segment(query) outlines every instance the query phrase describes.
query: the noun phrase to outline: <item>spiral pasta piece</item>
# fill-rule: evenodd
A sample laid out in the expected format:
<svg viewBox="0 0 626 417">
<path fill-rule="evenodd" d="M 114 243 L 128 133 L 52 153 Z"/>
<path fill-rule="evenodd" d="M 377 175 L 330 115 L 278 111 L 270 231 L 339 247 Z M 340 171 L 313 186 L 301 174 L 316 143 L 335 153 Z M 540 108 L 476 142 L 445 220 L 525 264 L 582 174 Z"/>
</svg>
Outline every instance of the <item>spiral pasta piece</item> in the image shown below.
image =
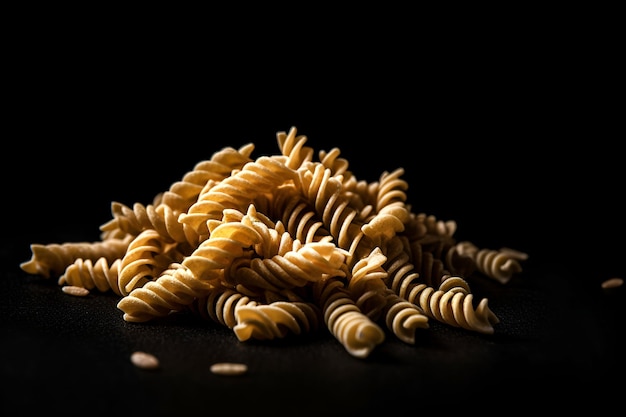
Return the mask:
<svg viewBox="0 0 626 417">
<path fill-rule="evenodd" d="M 315 211 L 322 221 L 325 227 L 336 240 L 337 246 L 348 251 L 350 255 L 349 264 L 352 259 L 363 236 L 361 229 L 362 224 L 357 224 L 354 220 L 358 212 L 349 206 L 349 202 L 341 197 L 341 182 L 331 176 L 331 171 L 320 164 L 315 164 L 312 170 L 299 170 L 299 185 L 306 201 L 313 205 Z"/>
<path fill-rule="evenodd" d="M 95 261 L 79 258 L 72 264 L 67 267 L 63 275 L 61 275 L 58 281 L 58 285 L 68 285 L 85 288 L 89 290 L 96 288 L 101 292 L 106 292 L 111 291 L 118 295 L 122 295 L 119 290 L 118 283 L 119 270 L 121 263 L 121 259 L 117 259 L 110 264 L 105 257 L 101 257 Z"/>
<path fill-rule="evenodd" d="M 118 276 L 118 292 L 122 295 L 126 296 L 134 289 L 156 279 L 170 264 L 179 262 L 183 260 L 184 255 L 177 250 L 176 244 L 164 241 L 162 236 L 158 231 L 151 229 L 146 229 L 138 234 L 130 243 L 125 254 L 121 260 Z"/>
<path fill-rule="evenodd" d="M 281 187 L 276 191 L 271 209 L 271 213 L 284 224 L 287 232 L 296 239 L 305 243 L 323 240 L 335 240 L 329 231 L 325 228 L 320 216 L 316 212 L 313 206 L 303 199 L 296 189 L 294 185 L 287 187 Z"/>
<path fill-rule="evenodd" d="M 197 163 L 192 170 L 186 173 L 180 181 L 173 183 L 167 191 L 163 193 L 162 203 L 178 213 L 186 212 L 193 203 L 195 202 L 207 183 L 213 181 L 217 183 L 228 177 L 234 170 L 240 169 L 247 163 L 252 161 L 250 156 L 255 147 L 251 142 L 237 149 L 230 147 L 226 147 L 214 153 L 210 159 Z"/>
<path fill-rule="evenodd" d="M 511 279 L 513 275 L 522 271 L 519 252 L 514 252 L 511 250 L 506 250 L 480 249 L 470 242 L 465 241 L 459 243 L 455 248 L 460 254 L 471 257 L 474 261 L 477 270 L 487 277 L 496 280 L 504 285 Z"/>
<path fill-rule="evenodd" d="M 378 324 L 363 313 L 352 299 L 341 281 L 334 277 L 314 283 L 317 303 L 321 307 L 325 324 L 330 332 L 344 347 L 353 357 L 366 358 L 376 346 L 383 342 L 385 338 L 385 334 Z"/>
<path fill-rule="evenodd" d="M 355 263 L 348 278 L 348 289 L 352 297 L 361 311 L 373 320 L 377 320 L 387 304 L 386 301 L 387 288 L 384 281 L 388 275 L 383 266 L 387 259 L 380 248 L 376 247 L 371 251 L 369 255 L 361 259 Z"/>
<path fill-rule="evenodd" d="M 101 232 L 106 232 L 119 229 L 135 237 L 144 230 L 151 229 L 158 231 L 161 236 L 165 239 L 181 243 L 191 247 L 197 246 L 201 239 L 199 235 L 187 225 L 178 221 L 179 212 L 172 210 L 172 208 L 165 204 L 161 204 L 157 206 L 149 205 L 145 206 L 140 203 L 135 203 L 132 208 L 118 202 L 114 202 L 110 205 L 113 217 L 110 221 L 100 226 Z"/>
<path fill-rule="evenodd" d="M 217 323 L 232 329 L 237 323 L 236 313 L 237 309 L 243 306 L 253 306 L 258 304 L 258 302 L 243 294 L 230 288 L 222 287 L 216 287 L 203 296 L 197 298 L 189 305 L 189 309 L 204 319 L 213 321 Z"/>
<path fill-rule="evenodd" d="M 94 261 L 103 256 L 109 262 L 113 262 L 117 259 L 123 256 L 132 237 L 120 239 L 108 239 L 104 241 L 88 242 L 73 242 L 58 244 L 30 244 L 32 254 L 31 259 L 20 264 L 20 268 L 27 273 L 48 278 L 52 276 L 58 276 L 64 273 L 65 269 L 78 259 L 89 259 Z"/>
<path fill-rule="evenodd" d="M 281 184 L 295 178 L 296 172 L 286 166 L 281 158 L 275 157 L 260 157 L 254 161 L 245 164 L 242 169 L 234 173 L 199 196 L 197 201 L 187 211 L 180 214 L 179 221 L 190 225 L 199 235 L 208 234 L 207 221 L 221 218 L 224 209 L 231 208 L 243 211 L 259 194 L 270 193 Z"/>
<path fill-rule="evenodd" d="M 282 155 L 287 157 L 285 164 L 288 167 L 294 170 L 298 169 L 302 166 L 312 161 L 314 152 L 313 148 L 304 146 L 308 138 L 304 135 L 297 135 L 297 129 L 293 127 L 287 132 L 277 132 L 276 136 L 279 149 Z"/>
<path fill-rule="evenodd" d="M 247 305 L 238 307 L 235 311 L 237 323 L 233 328 L 234 333 L 241 342 L 251 339 L 266 340 L 285 337 L 289 334 L 299 334 L 316 330 L 318 326 L 320 312 L 314 304 L 307 302 L 297 302 L 277 301 L 270 304 Z"/>
<path fill-rule="evenodd" d="M 484 298 L 479 301 L 478 305 L 474 307 L 473 294 L 469 292 L 469 287 L 466 281 L 460 277 L 449 277 L 443 281 L 439 290 L 424 284 L 418 284 L 410 288 L 407 294 L 398 294 L 403 298 L 419 306 L 426 315 L 440 322 L 456 327 L 485 334 L 492 334 L 494 330 L 493 325 L 498 323 L 499 319 L 488 306 L 488 299 Z"/>
<path fill-rule="evenodd" d="M 247 265 L 242 266 L 231 272 L 230 278 L 235 281 L 230 284 L 240 284 L 252 289 L 257 288 L 276 292 L 297 287 L 302 287 L 312 282 L 316 282 L 326 276 L 344 276 L 345 272 L 341 270 L 346 257 L 346 252 L 338 248 L 334 244 L 327 242 L 314 242 L 302 244 L 297 240 L 294 240 L 293 249 L 282 255 L 275 255 L 270 258 L 252 258 Z"/>
<path fill-rule="evenodd" d="M 192 303 L 194 299 L 209 293 L 213 287 L 209 282 L 198 280 L 193 273 L 181 264 L 171 264 L 158 278 L 132 290 L 129 295 L 125 296 L 118 302 L 117 306 L 123 313 L 123 319 L 128 322 L 145 322 L 159 317 L 163 317 L 173 312 L 180 311 Z"/>
<path fill-rule="evenodd" d="M 169 268 L 156 279 L 134 289 L 118 303 L 118 308 L 125 312 L 124 319 L 128 321 L 144 321 L 169 314 L 173 311 L 179 311 L 193 302 L 195 298 L 202 297 L 224 280 L 224 270 L 235 258 L 243 256 L 245 247 L 249 247 L 259 242 L 261 238 L 251 226 L 251 219 L 245 215 L 241 221 L 223 222 L 215 220 L 209 221 L 210 237 L 201 243 L 197 249 L 174 268 Z"/>
<path fill-rule="evenodd" d="M 425 329 L 429 328 L 429 319 L 422 309 L 414 304 L 400 297 L 391 290 L 386 291 L 385 322 L 387 327 L 402 341 L 409 344 L 414 344 L 417 329 Z"/>
</svg>

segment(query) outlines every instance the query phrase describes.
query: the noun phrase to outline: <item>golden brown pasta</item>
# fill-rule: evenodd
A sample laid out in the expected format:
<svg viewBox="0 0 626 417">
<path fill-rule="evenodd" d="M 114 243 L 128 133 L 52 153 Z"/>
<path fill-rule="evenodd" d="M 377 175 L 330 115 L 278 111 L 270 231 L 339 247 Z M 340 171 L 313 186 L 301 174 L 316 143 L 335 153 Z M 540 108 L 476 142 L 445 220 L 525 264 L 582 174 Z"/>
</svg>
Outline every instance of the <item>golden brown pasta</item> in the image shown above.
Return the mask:
<svg viewBox="0 0 626 417">
<path fill-rule="evenodd" d="M 270 304 L 249 304 L 236 308 L 235 312 L 237 323 L 232 329 L 240 341 L 245 341 L 250 339 L 267 340 L 278 338 L 283 338 L 290 334 L 296 335 L 317 330 L 320 316 L 319 310 L 315 304 L 308 302 L 299 302 L 277 301 Z"/>
<path fill-rule="evenodd" d="M 133 236 L 136 236 L 143 231 L 148 229 L 152 229 L 158 232 L 164 239 L 174 241 L 194 248 L 200 241 L 200 236 L 192 229 L 188 226 L 178 222 L 179 212 L 173 210 L 165 204 L 161 204 L 157 206 L 149 205 L 145 206 L 140 203 L 134 203 L 132 209 L 121 203 L 117 202 L 112 202 L 111 209 L 113 218 L 108 222 L 99 227 L 103 233 L 119 229 Z"/>
<path fill-rule="evenodd" d="M 146 283 L 155 280 L 170 264 L 180 262 L 185 258 L 185 254 L 180 252 L 175 243 L 165 241 L 160 233 L 152 229 L 146 229 L 139 233 L 130 243 L 125 254 L 122 259 L 119 267 L 118 280 L 119 294 L 126 296 L 134 289 L 142 286 Z"/>
<path fill-rule="evenodd" d="M 410 285 L 406 292 L 398 295 L 420 307 L 426 315 L 451 326 L 486 334 L 492 334 L 494 330 L 493 325 L 498 323 L 499 319 L 488 306 L 488 301 L 485 297 L 479 301 L 478 305 L 474 307 L 474 299 L 467 282 L 460 277 L 449 277 L 442 282 L 438 290 L 424 284 Z"/>
<path fill-rule="evenodd" d="M 513 275 L 523 271 L 518 257 L 522 256 L 520 252 L 514 252 L 510 249 L 506 249 L 501 251 L 490 249 L 480 249 L 470 242 L 465 241 L 459 243 L 456 247 L 457 252 L 465 256 L 471 257 L 474 261 L 477 270 L 487 277 L 498 281 L 503 284 L 507 283 L 511 279 Z"/>
<path fill-rule="evenodd" d="M 156 279 L 134 289 L 118 303 L 118 307 L 125 313 L 124 318 L 128 321 L 146 321 L 152 318 L 164 316 L 174 311 L 179 311 L 193 302 L 195 298 L 201 297 L 209 292 L 211 288 L 223 281 L 225 268 L 236 258 L 243 256 L 244 250 L 259 242 L 261 238 L 251 225 L 251 221 L 248 216 L 244 216 L 241 221 L 224 222 L 215 220 L 209 222 L 210 237 L 201 243 L 193 253 L 185 258 L 173 268 L 168 269 Z"/>
<path fill-rule="evenodd" d="M 213 321 L 231 329 L 237 324 L 236 311 L 239 307 L 248 305 L 255 306 L 258 302 L 243 294 L 235 290 L 225 287 L 220 286 L 212 289 L 206 294 L 196 298 L 189 306 L 189 310 L 197 314 L 204 319 Z"/>
<path fill-rule="evenodd" d="M 348 277 L 348 289 L 352 298 L 361 311 L 373 320 L 377 320 L 382 313 L 386 305 L 386 300 L 387 288 L 385 284 L 387 273 L 383 266 L 387 259 L 380 249 L 376 247 L 365 257 L 357 261 L 352 268 Z"/>
<path fill-rule="evenodd" d="M 167 206 L 173 211 L 180 213 L 186 212 L 192 204 L 196 202 L 200 193 L 208 182 L 219 182 L 226 178 L 235 170 L 240 169 L 247 163 L 253 160 L 249 157 L 254 149 L 254 144 L 249 143 L 237 149 L 230 147 L 226 147 L 213 154 L 210 160 L 207 160 L 197 163 L 192 170 L 186 173 L 181 180 L 174 183 L 171 186 L 163 195 L 161 202 L 163 205 Z"/>
<path fill-rule="evenodd" d="M 354 357 L 365 358 L 385 339 L 384 327 L 404 343 L 414 344 L 418 330 L 429 328 L 429 319 L 462 329 L 491 335 L 499 319 L 489 307 L 487 298 L 475 301 L 468 280 L 482 275 L 506 284 L 520 269 L 528 254 L 507 248 L 498 250 L 480 249 L 468 241 L 456 242 L 456 221 L 441 221 L 434 216 L 413 211 L 407 200 L 408 183 L 403 179 L 404 168 L 383 172 L 374 183 L 357 179 L 337 147 L 316 153 L 306 143 L 308 138 L 294 128 L 276 133 L 279 153 L 252 158 L 253 143 L 237 148 L 226 147 L 200 162 L 147 205 L 136 202 L 131 207 L 115 201 L 111 205 L 112 219 L 100 226 L 101 241 L 44 245 L 31 244 L 32 258 L 20 265 L 23 271 L 45 277 L 59 276 L 58 285 L 87 291 L 96 287 L 100 292 L 111 290 L 121 298 L 117 305 L 127 322 L 143 322 L 186 310 L 233 330 L 238 340 L 268 340 L 317 330 L 322 321 L 334 338 Z"/>
<path fill-rule="evenodd" d="M 118 286 L 118 279 L 121 259 L 117 259 L 110 264 L 106 258 L 102 257 L 94 262 L 92 260 L 79 258 L 72 264 L 67 267 L 63 275 L 61 275 L 58 281 L 58 285 L 68 285 L 86 288 L 89 290 L 96 288 L 101 292 L 106 292 L 111 291 L 118 295 L 122 295 Z"/>
<path fill-rule="evenodd" d="M 385 333 L 379 325 L 362 312 L 352 299 L 348 291 L 344 288 L 344 284 L 334 277 L 313 283 L 317 305 L 321 307 L 325 324 L 330 332 L 344 347 L 351 355 L 360 358 L 366 358 L 375 347 L 384 341 Z"/>
<path fill-rule="evenodd" d="M 88 242 L 71 242 L 59 244 L 32 244 L 31 247 L 32 254 L 31 259 L 20 264 L 20 268 L 27 273 L 35 275 L 40 275 L 45 278 L 49 278 L 52 276 L 58 276 L 64 272 L 64 270 L 78 259 L 89 259 L 93 261 L 103 257 L 110 263 L 123 256 L 131 239 L 129 238 L 120 239 L 108 239 L 104 241 Z"/>
<path fill-rule="evenodd" d="M 421 308 L 399 296 L 391 290 L 389 288 L 386 292 L 386 302 L 384 315 L 387 328 L 402 341 L 409 344 L 414 344 L 417 329 L 425 329 L 429 328 L 429 319 Z"/>
<path fill-rule="evenodd" d="M 224 209 L 230 208 L 244 211 L 257 195 L 264 193 L 271 193 L 275 188 L 283 183 L 294 179 L 296 175 L 295 171 L 285 166 L 283 158 L 275 157 L 260 157 L 254 161 L 245 164 L 241 170 L 237 171 L 211 188 L 205 193 L 201 193 L 197 200 L 187 211 L 180 214 L 179 221 L 189 225 L 199 234 L 208 236 L 207 221 L 220 219 Z"/>
</svg>

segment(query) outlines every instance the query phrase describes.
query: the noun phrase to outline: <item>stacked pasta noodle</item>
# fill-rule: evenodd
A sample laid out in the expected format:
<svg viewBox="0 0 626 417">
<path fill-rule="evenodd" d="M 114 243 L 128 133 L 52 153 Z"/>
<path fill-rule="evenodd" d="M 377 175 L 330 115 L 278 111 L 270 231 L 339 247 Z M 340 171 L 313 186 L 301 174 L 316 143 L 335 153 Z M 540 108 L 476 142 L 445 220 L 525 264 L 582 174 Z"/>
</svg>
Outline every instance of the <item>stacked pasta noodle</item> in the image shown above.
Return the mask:
<svg viewBox="0 0 626 417">
<path fill-rule="evenodd" d="M 382 173 L 376 182 L 359 181 L 348 168 L 348 160 L 339 157 L 339 149 L 317 152 L 306 145 L 307 138 L 294 128 L 276 135 L 280 154 L 252 158 L 253 143 L 237 148 L 225 147 L 197 165 L 147 205 L 135 203 L 132 208 L 113 201 L 111 220 L 100 226 L 101 241 L 31 245 L 32 258 L 20 265 L 23 271 L 48 278 L 56 276 L 60 286 L 70 285 L 103 292 L 112 291 L 121 298 L 117 305 L 127 322 L 145 322 L 177 312 L 190 312 L 230 328 L 241 342 L 251 339 L 267 340 L 315 331 L 324 325 L 352 356 L 364 358 L 391 333 L 408 344 L 415 344 L 416 332 L 429 328 L 429 319 L 482 334 L 491 334 L 499 320 L 489 307 L 487 298 L 476 300 L 466 278 L 476 272 L 505 283 L 520 270 L 526 254 L 510 249 L 480 249 L 470 242 L 455 240 L 456 222 L 438 220 L 435 216 L 413 212 L 407 200 L 408 183 L 402 179 L 403 169 Z"/>
</svg>

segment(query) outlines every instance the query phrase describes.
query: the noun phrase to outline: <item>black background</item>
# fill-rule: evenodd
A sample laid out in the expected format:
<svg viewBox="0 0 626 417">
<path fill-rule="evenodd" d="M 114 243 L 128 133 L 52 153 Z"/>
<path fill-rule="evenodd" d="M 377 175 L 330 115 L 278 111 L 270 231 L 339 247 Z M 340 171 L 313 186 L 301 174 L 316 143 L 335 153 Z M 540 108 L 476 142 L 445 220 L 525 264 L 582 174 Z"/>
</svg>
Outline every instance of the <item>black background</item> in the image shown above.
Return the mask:
<svg viewBox="0 0 626 417">
<path fill-rule="evenodd" d="M 75 34 L 58 29 L 62 36 L 49 37 L 42 31 L 15 49 L 7 83 L 3 161 L 3 260 L 1 297 L 3 410 L 37 408 L 97 413 L 130 412 L 160 413 L 229 410 L 284 414 L 325 412 L 361 413 L 376 407 L 416 412 L 443 406 L 484 410 L 495 404 L 513 404 L 517 410 L 534 410 L 539 402 L 554 407 L 580 403 L 601 407 L 600 398 L 622 393 L 624 290 L 602 291 L 599 283 L 614 276 L 624 277 L 624 245 L 622 124 L 609 98 L 616 94 L 613 54 L 579 38 L 551 37 L 540 42 L 511 36 L 494 43 L 490 36 L 456 40 L 431 50 L 423 40 L 392 47 L 389 38 L 312 54 L 297 48 L 269 51 L 262 44 L 240 45 L 222 58 L 215 58 L 216 43 L 184 48 L 177 42 L 115 41 L 100 35 L 78 43 Z M 54 279 L 28 276 L 18 266 L 31 257 L 29 244 L 98 240 L 100 225 L 111 219 L 110 202 L 145 203 L 222 147 L 255 143 L 253 157 L 278 153 L 276 133 L 295 126 L 315 150 L 340 149 L 354 175 L 369 182 L 401 166 L 408 184 L 408 201 L 414 210 L 457 222 L 457 238 L 490 248 L 508 246 L 529 253 L 523 272 L 504 286 L 479 278 L 472 282 L 501 320 L 490 337 L 472 334 L 432 322 L 412 347 L 390 337 L 365 360 L 353 358 L 326 332 L 267 342 L 239 343 L 230 331 L 187 315 L 139 325 L 124 322 L 112 294 L 92 294 L 85 299 L 63 295 Z M 209 365 L 220 360 L 249 363 L 249 374 L 234 379 L 210 375 Z M 147 372 L 134 368 L 127 359 L 133 350 L 148 350 L 161 358 L 161 370 Z"/>
</svg>

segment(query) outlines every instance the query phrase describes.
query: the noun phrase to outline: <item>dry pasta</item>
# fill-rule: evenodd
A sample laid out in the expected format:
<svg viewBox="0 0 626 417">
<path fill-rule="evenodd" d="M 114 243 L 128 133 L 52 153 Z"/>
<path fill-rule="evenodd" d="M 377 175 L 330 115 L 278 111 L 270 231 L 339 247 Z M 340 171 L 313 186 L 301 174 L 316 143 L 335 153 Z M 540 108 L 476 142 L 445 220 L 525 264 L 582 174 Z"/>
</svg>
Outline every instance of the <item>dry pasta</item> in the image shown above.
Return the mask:
<svg viewBox="0 0 626 417">
<path fill-rule="evenodd" d="M 90 290 L 96 288 L 101 292 L 106 292 L 111 291 L 118 295 L 122 295 L 119 289 L 118 281 L 121 259 L 117 259 L 110 264 L 106 258 L 102 257 L 94 262 L 92 260 L 79 258 L 73 263 L 67 267 L 63 275 L 58 280 L 59 285 L 69 285 L 83 288 Z"/>
<path fill-rule="evenodd" d="M 404 168 L 382 173 L 374 183 L 357 179 L 338 148 L 318 152 L 306 145 L 307 139 L 294 128 L 276 134 L 279 153 L 252 158 L 254 145 L 249 143 L 239 148 L 225 147 L 199 163 L 147 205 L 136 202 L 131 207 L 115 201 L 111 203 L 111 219 L 100 226 L 100 242 L 31 244 L 32 258 L 19 265 L 24 272 L 48 278 L 55 276 L 65 292 L 112 291 L 120 298 L 117 305 L 126 322 L 145 322 L 183 310 L 231 329 L 241 343 L 251 339 L 268 340 L 317 331 L 322 325 L 354 357 L 365 358 L 386 338 L 385 328 L 402 342 L 415 344 L 417 331 L 430 328 L 430 319 L 468 331 L 491 334 L 499 320 L 485 299 L 475 300 L 469 281 L 481 275 L 504 284 L 521 271 L 528 254 L 504 246 L 500 250 L 480 249 L 470 241 L 456 241 L 457 222 L 440 220 L 433 215 L 413 211 L 407 202 L 408 182 L 403 179 Z"/>
<path fill-rule="evenodd" d="M 32 244 L 31 247 L 32 254 L 31 259 L 20 264 L 21 269 L 30 274 L 36 275 L 40 275 L 46 278 L 53 276 L 57 276 L 64 272 L 67 267 L 78 259 L 87 259 L 96 260 L 103 256 L 107 261 L 111 262 L 123 256 L 130 242 L 130 238 L 116 239 L 93 242 L 70 242 L 59 244 Z"/>
</svg>

